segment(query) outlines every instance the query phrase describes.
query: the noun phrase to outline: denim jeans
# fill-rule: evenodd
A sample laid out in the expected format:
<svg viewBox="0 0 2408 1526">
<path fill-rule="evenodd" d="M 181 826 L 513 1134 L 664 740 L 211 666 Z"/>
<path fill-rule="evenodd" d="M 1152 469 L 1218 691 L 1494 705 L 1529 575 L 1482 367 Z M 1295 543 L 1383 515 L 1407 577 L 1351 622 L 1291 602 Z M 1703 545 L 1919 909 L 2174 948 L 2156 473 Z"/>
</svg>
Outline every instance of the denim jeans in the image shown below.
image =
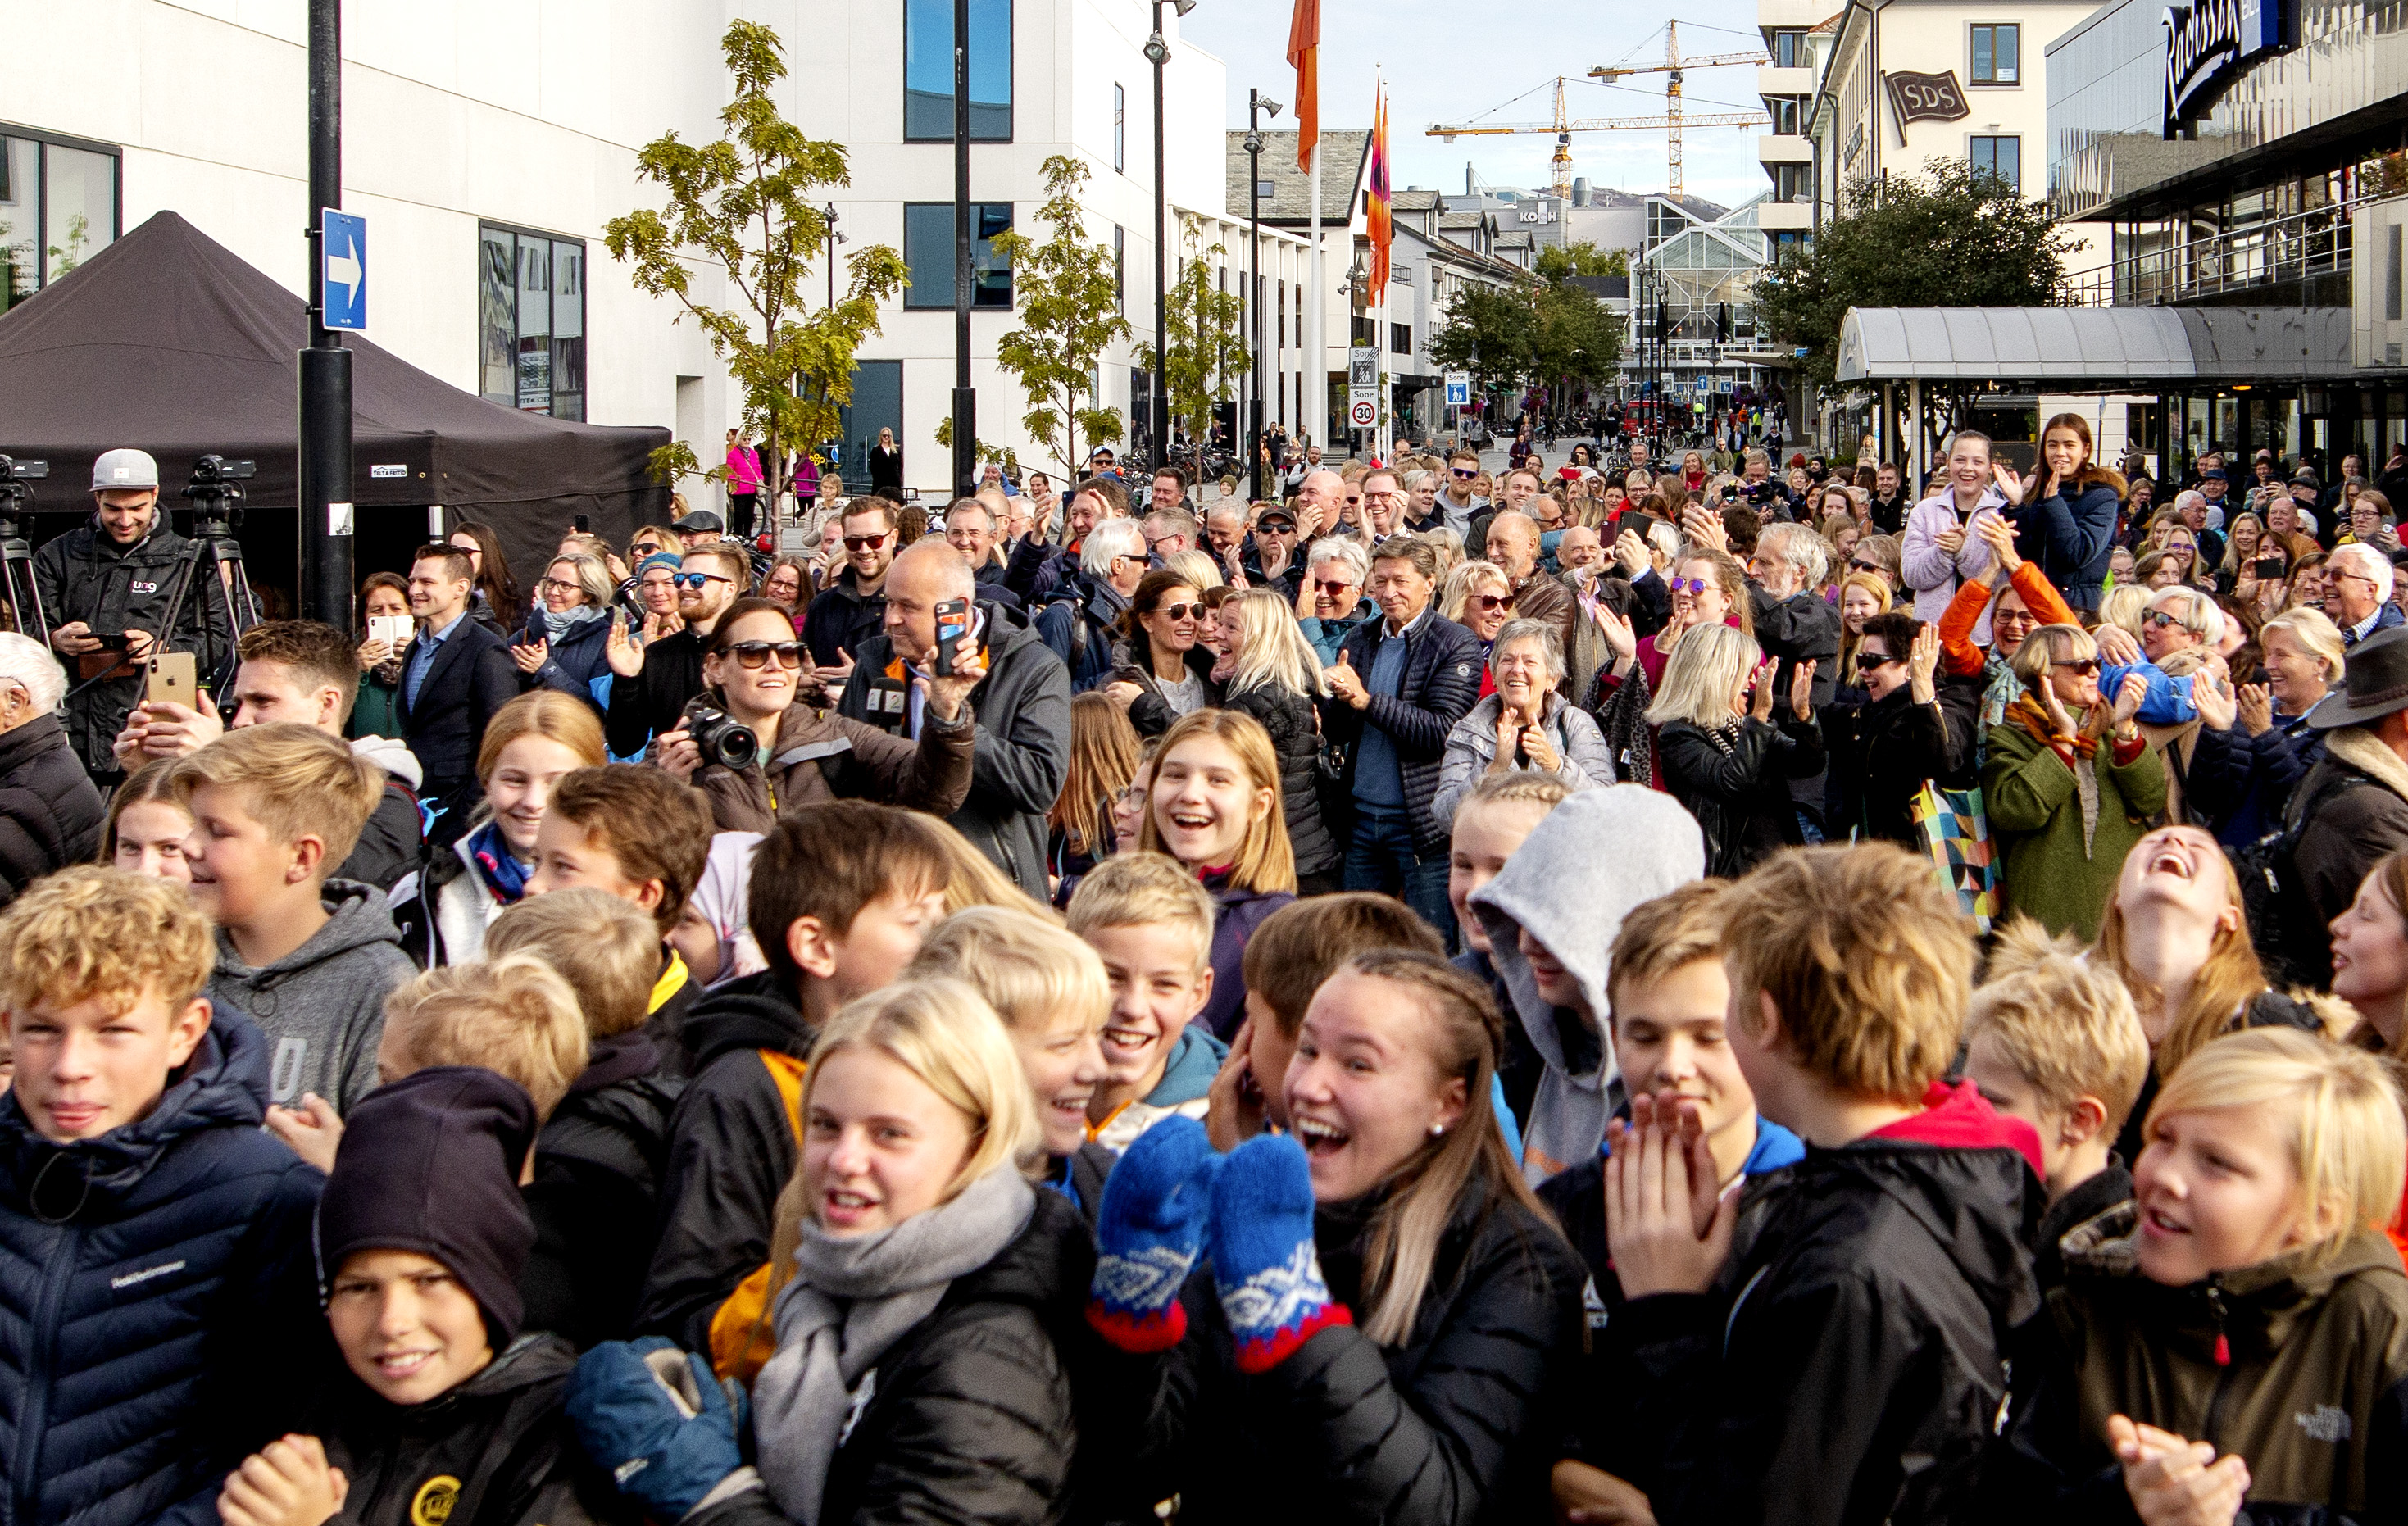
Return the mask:
<svg viewBox="0 0 2408 1526">
<path fill-rule="evenodd" d="M 1402 809 L 1367 805 L 1358 800 L 1354 806 L 1355 820 L 1344 859 L 1343 887 L 1348 891 L 1369 891 L 1397 896 L 1438 932 L 1451 951 L 1458 946 L 1457 928 L 1447 893 L 1449 853 L 1443 846 L 1426 857 L 1415 851 L 1408 818 Z"/>
</svg>

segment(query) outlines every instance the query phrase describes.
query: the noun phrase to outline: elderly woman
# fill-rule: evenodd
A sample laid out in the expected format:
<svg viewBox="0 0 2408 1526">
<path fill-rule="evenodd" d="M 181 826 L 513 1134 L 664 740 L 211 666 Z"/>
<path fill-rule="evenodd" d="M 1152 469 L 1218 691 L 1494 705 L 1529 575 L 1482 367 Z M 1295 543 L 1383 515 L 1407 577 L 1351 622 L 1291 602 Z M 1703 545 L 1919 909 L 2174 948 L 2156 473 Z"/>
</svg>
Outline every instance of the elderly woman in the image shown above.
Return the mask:
<svg viewBox="0 0 2408 1526">
<path fill-rule="evenodd" d="M 67 679 L 63 666 L 41 643 L 22 634 L 0 634 L 0 905 L 12 900 L 36 879 L 72 863 L 91 861 L 98 849 L 107 814 L 99 794 L 69 742 L 59 712 Z"/>
<path fill-rule="evenodd" d="M 2212 724 L 2200 732 L 2187 772 L 2190 799 L 2228 848 L 2241 848 L 2279 830 L 2293 789 L 2323 755 L 2323 734 L 2308 729 L 2304 718 L 2344 677 L 2344 650 L 2340 631 L 2321 610 L 2301 607 L 2278 616 L 2260 628 L 2258 638 L 2268 683 L 2240 687 L 2233 715 L 2208 718 L 2230 722 L 2220 729 Z"/>
<path fill-rule="evenodd" d="M 2050 624 L 2032 632 L 2021 644 L 2011 666 L 2024 691 L 1989 732 L 1982 779 L 1985 808 L 2004 875 L 2000 916 L 2028 913 L 2052 934 L 2071 932 L 2086 942 L 2094 938 L 2127 855 L 2166 803 L 2166 772 L 2160 754 L 2148 747 L 2135 719 L 2149 682 L 2141 673 L 2128 674 L 2112 702 L 2100 693 L 2098 645 L 2078 624 Z"/>
<path fill-rule="evenodd" d="M 1370 574 L 1369 550 L 1356 539 L 1334 535 L 1312 542 L 1307 557 L 1306 576 L 1299 581 L 1296 606 L 1299 627 L 1326 667 L 1336 665 L 1340 643 L 1354 627 L 1376 612 L 1362 592 Z"/>
<path fill-rule="evenodd" d="M 1477 559 L 1461 562 L 1449 570 L 1440 599 L 1440 614 L 1469 630 L 1478 639 L 1484 655 L 1502 627 L 1513 616 L 1516 597 L 1510 575 L 1498 563 Z M 1482 696 L 1494 692 L 1494 675 L 1484 671 Z"/>
<path fill-rule="evenodd" d="M 556 557 L 536 587 L 538 604 L 509 650 L 520 674 L 523 690 L 550 689 L 575 695 L 602 711 L 607 706 L 612 674 L 607 661 L 606 643 L 614 614 L 612 605 L 616 590 L 607 566 L 596 556 L 580 554 Z"/>
<path fill-rule="evenodd" d="M 1576 792 L 1614 782 L 1612 756 L 1595 720 L 1556 692 L 1564 677 L 1564 657 L 1558 634 L 1551 621 L 1513 619 L 1503 623 L 1490 647 L 1488 664 L 1492 692 L 1451 729 L 1432 808 L 1436 820 L 1451 821 L 1459 804 L 1485 775 L 1533 771 L 1553 777 Z"/>
</svg>

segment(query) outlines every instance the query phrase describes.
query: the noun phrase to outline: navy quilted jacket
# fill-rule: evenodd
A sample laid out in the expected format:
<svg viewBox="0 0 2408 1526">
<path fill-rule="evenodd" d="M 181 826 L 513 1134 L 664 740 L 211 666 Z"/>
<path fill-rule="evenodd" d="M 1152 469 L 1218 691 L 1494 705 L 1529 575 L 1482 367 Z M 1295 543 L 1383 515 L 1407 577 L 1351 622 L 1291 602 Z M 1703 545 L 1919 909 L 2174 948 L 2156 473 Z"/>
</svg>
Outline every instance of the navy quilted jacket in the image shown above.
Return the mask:
<svg viewBox="0 0 2408 1526">
<path fill-rule="evenodd" d="M 59 1148 L 36 1134 L 13 1094 L 0 1098 L 0 1526 L 215 1525 L 222 1481 L 244 1456 L 298 1422 L 330 1348 L 316 1305 L 311 1221 L 324 1178 L 260 1128 L 268 1096 L 268 1043 L 249 1019 L 226 1010 L 149 1117 L 92 1140 Z"/>
</svg>

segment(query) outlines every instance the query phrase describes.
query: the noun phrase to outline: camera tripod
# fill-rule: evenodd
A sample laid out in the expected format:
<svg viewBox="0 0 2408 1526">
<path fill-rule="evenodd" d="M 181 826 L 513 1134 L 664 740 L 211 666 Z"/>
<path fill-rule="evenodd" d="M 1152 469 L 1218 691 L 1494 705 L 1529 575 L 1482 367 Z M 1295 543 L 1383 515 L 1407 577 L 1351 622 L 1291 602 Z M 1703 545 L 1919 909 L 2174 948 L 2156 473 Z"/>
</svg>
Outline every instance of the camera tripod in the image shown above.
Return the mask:
<svg viewBox="0 0 2408 1526">
<path fill-rule="evenodd" d="M 46 462 L 20 462 L 0 454 L 0 597 L 4 597 L 15 630 L 47 645 L 51 628 L 43 608 L 33 566 L 33 549 L 22 534 L 22 520 L 32 512 L 32 492 L 23 481 L 47 478 L 50 469 Z"/>
</svg>

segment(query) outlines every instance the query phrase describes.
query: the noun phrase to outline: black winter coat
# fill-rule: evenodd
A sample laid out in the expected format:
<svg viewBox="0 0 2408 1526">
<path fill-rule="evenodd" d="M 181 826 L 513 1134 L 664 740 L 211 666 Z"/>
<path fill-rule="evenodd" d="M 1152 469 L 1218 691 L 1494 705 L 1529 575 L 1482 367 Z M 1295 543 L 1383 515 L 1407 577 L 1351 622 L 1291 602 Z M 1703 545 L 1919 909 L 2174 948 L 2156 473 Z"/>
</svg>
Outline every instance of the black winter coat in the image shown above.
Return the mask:
<svg viewBox="0 0 2408 1526">
<path fill-rule="evenodd" d="M 1049 1526 L 1072 1513 L 1072 1460 L 1081 1450 L 1080 1399 L 1095 1400 L 1093 1386 L 1072 1381 L 1095 1345 L 1082 1316 L 1095 1259 L 1090 1235 L 1076 1208 L 1059 1193 L 1039 1189 L 1029 1227 L 985 1266 L 952 1282 L 935 1312 L 902 1335 L 876 1363 L 876 1382 L 830 1462 L 819 1519 L 825 1526 L 908 1522 Z M 752 1490 L 690 1519 L 683 1526 L 778 1526 L 786 1519 L 765 1490 Z"/>
<path fill-rule="evenodd" d="M 13 1093 L 0 1100 L 0 1453 L 10 1526 L 216 1525 L 216 1499 L 228 1471 L 305 1417 L 310 1386 L 294 1376 L 336 1360 L 317 1308 L 312 1221 L 324 1177 L 261 1129 L 269 1094 L 269 1041 L 247 1017 L 223 1011 L 148 1117 L 91 1140 L 62 1148 L 36 1134 Z"/>
<path fill-rule="evenodd" d="M 1150 640 L 1141 630 L 1125 643 L 1119 654 L 1117 666 L 1105 682 L 1132 682 L 1141 691 L 1130 704 L 1128 717 L 1133 728 L 1140 737 L 1161 736 L 1181 717 L 1172 707 L 1153 670 Z M 1223 702 L 1223 687 L 1211 677 L 1216 663 L 1215 653 L 1199 644 L 1186 653 L 1182 663 L 1189 676 L 1202 680 L 1203 708 L 1218 707 Z"/>
<path fill-rule="evenodd" d="M 1342 863 L 1342 853 L 1324 821 L 1317 789 L 1319 739 L 1313 700 L 1294 692 L 1263 687 L 1226 695 L 1224 707 L 1249 715 L 1261 723 L 1269 735 L 1279 762 L 1283 813 L 1298 877 L 1334 872 Z"/>
<path fill-rule="evenodd" d="M 518 675 L 523 690 L 547 689 L 567 693 L 590 705 L 599 716 L 605 708 L 593 693 L 593 680 L 611 672 L 607 662 L 607 641 L 616 610 L 609 610 L 599 617 L 571 625 L 564 635 L 552 636 L 547 614 L 531 614 L 525 627 L 511 640 L 514 645 L 533 646 L 538 641 L 548 642 L 545 661 L 535 673 Z"/>
<path fill-rule="evenodd" d="M 1250 1377 L 1236 1370 L 1231 1338 L 1209 1271 L 1192 1277 L 1182 1295 L 1190 1319 L 1188 1336 L 1162 1358 L 1128 1360 L 1151 1400 L 1134 1474 L 1161 1494 L 1182 1493 L 1181 1520 L 1192 1526 L 1400 1522 L 1429 1526 L 1548 1520 L 1548 1472 L 1556 1455 L 1556 1416 L 1584 1345 L 1582 1262 L 1551 1225 L 1510 1202 L 1488 1206 L 1477 1190 L 1460 1202 L 1442 1236 L 1429 1286 L 1410 1338 L 1398 1348 L 1379 1347 L 1354 1326 L 1326 1328 L 1269 1372 Z M 1367 1317 L 1361 1302 L 1364 1246 L 1372 1203 L 1362 1201 L 1316 1213 L 1316 1247 L 1331 1296 Z"/>
<path fill-rule="evenodd" d="M 179 561 L 190 543 L 166 527 L 164 506 L 150 534 L 130 547 L 120 547 L 92 521 L 44 544 L 34 557 L 34 574 L 44 612 L 55 629 L 81 620 L 95 635 L 139 630 L 165 638 L 168 650 L 199 653 L 206 641 L 210 657 L 221 661 L 230 652 L 224 601 L 198 578 L 174 632 L 164 631 Z M 111 749 L 133 706 L 141 702 L 145 683 L 139 666 L 129 663 L 115 676 L 96 684 L 67 705 L 68 729 L 77 753 L 96 778 L 115 779 L 120 772 Z M 67 659 L 72 688 L 79 668 Z"/>
<path fill-rule="evenodd" d="M 1438 820 L 1432 807 L 1440 779 L 1447 735 L 1478 701 L 1484 663 L 1478 639 L 1469 630 L 1432 611 L 1419 628 L 1399 637 L 1407 643 L 1406 669 L 1398 694 L 1371 694 L 1364 710 L 1334 696 L 1319 702 L 1325 741 L 1343 750 L 1337 799 L 1351 800 L 1360 739 L 1367 724 L 1377 726 L 1391 737 L 1398 757 L 1408 820 L 1417 852 L 1426 855 L 1444 849 L 1452 823 Z M 1340 655 L 1368 684 L 1378 645 L 1384 639 L 1385 620 L 1375 614 L 1351 630 L 1340 644 Z M 1351 833 L 1351 822 L 1332 825 L 1340 839 Z"/>
<path fill-rule="evenodd" d="M 2128 489 L 2123 476 L 2104 467 L 2085 465 L 2071 483 L 2060 486 L 2059 491 L 2019 506 L 2011 514 L 2016 532 L 2018 556 L 2036 564 L 2061 592 L 2070 607 L 2078 612 L 2096 611 L 2101 599 L 2122 500 Z M 2201 564 L 2210 564 L 2203 546 Z"/>
<path fill-rule="evenodd" d="M 977 720 L 969 793 L 949 822 L 1040 905 L 1048 900 L 1046 818 L 1067 779 L 1069 765 L 1071 686 L 1068 671 L 1020 613 L 980 600 L 988 672 L 969 695 Z M 906 674 L 888 636 L 879 635 L 861 644 L 853 673 L 838 705 L 839 714 L 900 733 L 905 721 Z"/>
<path fill-rule="evenodd" d="M 857 574 L 848 567 L 808 604 L 801 634 L 811 652 L 815 667 L 840 668 L 846 655 L 857 656 L 862 646 L 882 633 L 886 602 L 882 582 L 881 591 L 865 596 L 859 592 Z"/>
<path fill-rule="evenodd" d="M 408 675 L 423 635 L 402 650 L 401 717 L 404 740 L 423 769 L 423 793 L 447 806 L 449 833 L 438 833 L 446 842 L 456 838 L 483 792 L 475 772 L 475 759 L 486 727 L 494 714 L 520 692 L 517 670 L 501 637 L 466 616 L 439 645 L 419 686 L 415 704 L 410 702 Z"/>
<path fill-rule="evenodd" d="M 566 1393 L 577 1353 L 554 1334 L 522 1334 L 481 1371 L 436 1399 L 410 1407 L 389 1405 L 351 1379 L 316 1430 L 333 1465 L 343 1472 L 351 1491 L 337 1523 L 387 1526 L 591 1526 L 597 1522 L 636 1522 L 638 1514 L 581 1450 L 565 1416 Z"/>
<path fill-rule="evenodd" d="M 1705 837 L 1708 874 L 1735 879 L 1781 849 L 1803 843 L 1788 782 L 1821 773 L 1826 759 L 1819 727 L 1813 720 L 1795 720 L 1784 696 L 1770 722 L 1750 718 L 1714 732 L 1684 720 L 1664 724 L 1655 740 L 1656 781 L 1696 818 Z"/>
<path fill-rule="evenodd" d="M 776 1199 L 795 1171 L 798 1150 L 793 1120 L 761 1050 L 801 1060 L 814 1035 L 775 973 L 766 973 L 731 982 L 696 1004 L 682 1020 L 683 1040 L 693 1058 L 692 1076 L 671 1119 L 667 1162 L 659 1197 L 658 1230 L 635 1322 L 638 1333 L 666 1335 L 689 1351 L 709 1351 L 710 1319 L 738 1283 L 767 1261 Z"/>
<path fill-rule="evenodd" d="M 389 891 L 403 877 L 421 866 L 423 857 L 423 820 L 416 792 L 390 776 L 379 799 L 351 852 L 329 877 L 353 880 Z"/>
<path fill-rule="evenodd" d="M 72 748 L 59 715 L 36 716 L 0 736 L 0 906 L 7 905 L 35 880 L 64 866 L 91 860 L 98 848 L 107 815 L 96 788 Z"/>
<path fill-rule="evenodd" d="M 1979 785 L 1975 763 L 1982 680 L 1978 674 L 1965 677 L 1939 677 L 1932 704 L 1914 705 L 1910 685 L 1903 685 L 1880 701 L 1866 699 L 1861 689 L 1844 688 L 1820 718 L 1828 757 L 1825 830 L 1831 840 L 1888 841 L 1916 852 L 1923 852 L 1923 837 L 1913 818 L 1913 803 L 1927 779 L 1942 789 L 1968 789 Z"/>
<path fill-rule="evenodd" d="M 652 737 L 677 729 L 687 703 L 703 691 L 703 638 L 689 627 L 645 646 L 641 669 L 631 678 L 614 677 L 605 720 L 606 742 L 611 755 L 630 758 L 641 752 Z"/>
<path fill-rule="evenodd" d="M 522 1328 L 562 1335 L 578 1349 L 629 1335 L 653 1248 L 647 1231 L 658 1219 L 661 1183 L 668 1164 L 670 1120 L 684 1082 L 659 1077 L 660 1056 L 650 1037 L 638 1029 L 595 1041 L 588 1064 L 541 1130 L 537 1141 L 534 1179 L 522 1190 L 538 1238 L 519 1281 L 526 1311 Z"/>
</svg>

